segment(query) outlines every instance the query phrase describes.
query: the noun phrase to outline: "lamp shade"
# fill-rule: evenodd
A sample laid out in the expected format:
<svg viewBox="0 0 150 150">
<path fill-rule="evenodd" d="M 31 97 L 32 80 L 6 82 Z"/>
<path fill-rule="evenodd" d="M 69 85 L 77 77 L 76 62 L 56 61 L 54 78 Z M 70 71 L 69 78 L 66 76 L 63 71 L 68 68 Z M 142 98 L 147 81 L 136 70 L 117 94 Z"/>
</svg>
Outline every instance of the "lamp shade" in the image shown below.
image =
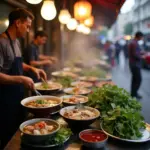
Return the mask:
<svg viewBox="0 0 150 150">
<path fill-rule="evenodd" d="M 26 0 L 28 3 L 33 4 L 38 4 L 43 0 Z"/>
<path fill-rule="evenodd" d="M 41 10 L 41 13 L 42 17 L 46 20 L 53 20 L 56 16 L 57 12 L 56 11 L 55 5 L 53 0 L 45 0 L 43 3 Z"/>
<path fill-rule="evenodd" d="M 91 16 L 89 18 L 84 21 L 84 24 L 89 27 L 92 27 L 94 23 L 94 18 L 95 17 Z"/>
<path fill-rule="evenodd" d="M 77 19 L 71 18 L 67 24 L 67 28 L 70 30 L 75 30 L 76 29 L 78 24 L 76 20 Z"/>
<path fill-rule="evenodd" d="M 92 12 L 92 6 L 89 2 L 85 0 L 81 0 L 81 1 L 76 2 L 74 6 L 74 13 L 75 19 L 80 20 L 78 21 L 82 21 L 90 17 Z"/>
<path fill-rule="evenodd" d="M 65 24 L 67 24 L 69 21 L 71 17 L 71 16 L 68 10 L 67 9 L 63 9 L 60 11 L 59 18 L 60 23 Z"/>
</svg>

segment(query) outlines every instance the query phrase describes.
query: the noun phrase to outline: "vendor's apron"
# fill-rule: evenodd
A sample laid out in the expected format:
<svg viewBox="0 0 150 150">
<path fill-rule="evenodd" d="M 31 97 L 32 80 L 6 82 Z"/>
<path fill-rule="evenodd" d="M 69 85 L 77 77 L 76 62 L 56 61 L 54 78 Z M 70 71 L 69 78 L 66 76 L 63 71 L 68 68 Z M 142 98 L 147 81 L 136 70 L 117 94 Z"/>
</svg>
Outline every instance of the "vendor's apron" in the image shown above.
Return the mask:
<svg viewBox="0 0 150 150">
<path fill-rule="evenodd" d="M 1 128 L 0 133 L 1 147 L 5 146 L 10 139 L 16 131 L 18 129 L 19 125 L 24 118 L 22 108 L 20 102 L 23 98 L 24 94 L 24 89 L 23 85 L 19 84 L 7 85 L 2 85 L 1 83 L 0 88 L 0 130 Z M 13 53 L 15 57 L 14 56 L 14 60 L 8 72 L 6 73 L 9 75 L 15 76 L 21 75 L 23 74 L 22 59 L 21 57 L 16 57 L 14 47 L 11 39 L 7 31 L 6 30 L 6 35 L 8 36 Z"/>
</svg>

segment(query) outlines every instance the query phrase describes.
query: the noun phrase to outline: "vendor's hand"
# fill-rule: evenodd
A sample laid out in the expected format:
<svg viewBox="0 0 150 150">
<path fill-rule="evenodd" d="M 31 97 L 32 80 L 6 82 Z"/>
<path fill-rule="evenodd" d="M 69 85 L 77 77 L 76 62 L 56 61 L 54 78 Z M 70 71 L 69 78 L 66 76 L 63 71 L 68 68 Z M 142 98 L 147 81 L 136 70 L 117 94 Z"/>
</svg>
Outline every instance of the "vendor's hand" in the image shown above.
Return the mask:
<svg viewBox="0 0 150 150">
<path fill-rule="evenodd" d="M 36 75 L 39 80 L 41 77 L 45 80 L 47 80 L 47 76 L 44 70 L 35 68 L 32 68 L 32 70 Z"/>
<path fill-rule="evenodd" d="M 50 60 L 44 60 L 44 64 L 47 65 L 52 65 L 54 63 Z"/>
<path fill-rule="evenodd" d="M 56 62 L 58 62 L 58 59 L 55 57 L 50 57 L 50 60 Z"/>
<path fill-rule="evenodd" d="M 22 84 L 27 88 L 33 90 L 34 88 L 34 82 L 31 78 L 23 76 L 19 76 L 19 80 L 21 84 Z"/>
</svg>

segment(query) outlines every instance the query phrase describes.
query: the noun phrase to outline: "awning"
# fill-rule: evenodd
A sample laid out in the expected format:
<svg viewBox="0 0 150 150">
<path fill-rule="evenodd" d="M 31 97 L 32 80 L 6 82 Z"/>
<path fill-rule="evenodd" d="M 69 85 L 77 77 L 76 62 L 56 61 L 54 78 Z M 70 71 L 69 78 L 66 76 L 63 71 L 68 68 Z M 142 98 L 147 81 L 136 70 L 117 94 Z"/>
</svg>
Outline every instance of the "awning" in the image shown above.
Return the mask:
<svg viewBox="0 0 150 150">
<path fill-rule="evenodd" d="M 121 8 L 125 1 L 126 0 L 89 0 L 90 3 L 92 3 L 93 9 L 93 14 L 95 18 L 95 23 L 94 27 L 100 26 L 102 25 L 110 27 L 115 21 L 116 20 Z"/>
</svg>

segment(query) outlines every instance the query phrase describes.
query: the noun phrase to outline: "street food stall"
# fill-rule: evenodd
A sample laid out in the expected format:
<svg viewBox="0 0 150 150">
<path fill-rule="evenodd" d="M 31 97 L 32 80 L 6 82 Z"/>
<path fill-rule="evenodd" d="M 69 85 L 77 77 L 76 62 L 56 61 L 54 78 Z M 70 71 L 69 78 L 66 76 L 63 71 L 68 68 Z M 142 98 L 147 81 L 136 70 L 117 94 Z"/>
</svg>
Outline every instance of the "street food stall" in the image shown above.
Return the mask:
<svg viewBox="0 0 150 150">
<path fill-rule="evenodd" d="M 150 147 L 150 125 L 145 121 L 141 112 L 142 108 L 141 104 L 126 91 L 126 90 L 119 87 L 113 82 L 113 76 L 110 68 L 106 62 L 105 63 L 101 60 L 88 60 L 82 65 L 83 61 L 81 60 L 79 68 L 78 62 L 74 62 L 70 65 L 64 64 L 66 67 L 62 67 L 51 73 L 51 80 L 46 80 L 42 79 L 41 82 L 35 83 L 34 88 L 35 86 L 34 94 L 23 99 L 20 103 L 23 109 L 28 113 L 25 121 L 21 123 L 17 131 L 4 149 L 7 150 L 51 149 L 58 150 L 89 150 L 93 149 L 116 150 L 148 150 Z M 71 7 L 75 4 L 77 8 L 85 4 L 89 10 L 93 6 L 93 14 L 96 20 L 93 26 L 95 29 L 100 24 L 107 25 L 109 28 L 115 20 L 125 0 L 93 0 L 85 1 L 71 1 L 70 3 Z M 53 9 L 53 15 L 46 14 L 44 8 L 47 3 L 51 3 L 54 7 L 54 1 L 48 0 L 44 0 L 41 12 L 42 17 L 46 20 L 52 20 L 56 15 L 56 9 Z M 76 14 L 80 23 L 82 23 L 85 18 Z M 67 28 L 73 31 L 73 25 L 68 24 Z M 59 15 L 59 21 L 63 23 L 64 20 Z M 76 24 L 76 22 L 73 18 L 71 23 Z M 85 34 L 89 34 L 89 30 L 85 30 Z M 32 0 L 25 0 L 28 2 L 35 2 Z M 64 14 L 68 13 L 67 11 L 63 11 Z M 55 45 L 57 40 L 55 38 Z M 100 17 L 99 13 L 102 14 Z"/>
<path fill-rule="evenodd" d="M 21 124 L 18 130 L 5 148 L 5 150 L 16 149 L 43 149 L 72 150 L 76 149 L 78 150 L 83 149 L 88 150 L 96 148 L 121 150 L 119 149 L 145 150 L 149 148 L 150 144 L 150 125 L 145 122 L 141 112 L 141 104 L 136 99 L 131 97 L 127 91 L 115 85 L 112 81 L 112 76 L 101 69 L 101 76 L 98 71 L 93 70 L 94 74 L 87 74 L 87 70 L 83 68 L 71 68 L 67 67 L 57 72 L 52 72 L 53 78 L 49 81 L 43 81 L 34 85 L 37 91 L 36 96 L 27 97 L 20 102 L 22 106 L 29 114 L 26 121 Z M 45 91 L 47 95 L 42 95 Z"/>
</svg>

